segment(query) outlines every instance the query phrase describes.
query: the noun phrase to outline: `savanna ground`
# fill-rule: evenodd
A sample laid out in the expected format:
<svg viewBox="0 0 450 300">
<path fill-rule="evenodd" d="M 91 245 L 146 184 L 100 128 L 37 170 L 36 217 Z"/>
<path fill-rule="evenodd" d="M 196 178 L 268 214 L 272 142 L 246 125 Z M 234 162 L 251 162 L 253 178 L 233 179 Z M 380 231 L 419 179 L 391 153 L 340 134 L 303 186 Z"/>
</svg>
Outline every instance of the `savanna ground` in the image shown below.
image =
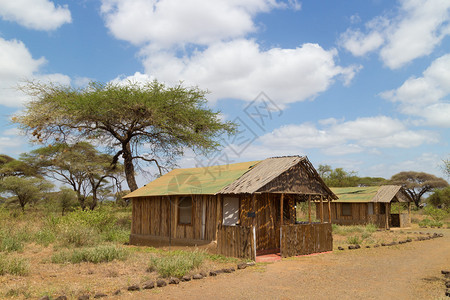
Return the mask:
<svg viewBox="0 0 450 300">
<path fill-rule="evenodd" d="M 38 299 L 44 296 L 54 299 L 62 295 L 75 299 L 82 295 L 89 295 L 92 299 L 95 294 L 104 293 L 111 299 L 144 299 L 148 298 L 173 299 L 201 299 L 205 298 L 226 299 L 433 299 L 442 299 L 445 291 L 441 269 L 450 269 L 450 229 L 420 228 L 414 223 L 412 229 L 384 231 L 379 231 L 372 226 L 334 226 L 334 252 L 288 259 L 272 263 L 264 263 L 231 273 L 154 289 L 135 292 L 126 291 L 128 286 L 155 280 L 163 276 L 179 276 L 235 266 L 240 260 L 206 253 L 202 249 L 193 251 L 181 248 L 160 249 L 122 245 L 128 240 L 131 210 L 105 206 L 94 212 L 73 212 L 63 217 L 40 210 L 30 210 L 23 215 L 0 207 L 0 298 Z M 372 247 L 377 244 L 416 238 L 433 232 L 443 233 L 445 237 L 386 247 Z M 347 251 L 347 245 L 360 244 L 362 249 Z M 412 219 L 417 223 L 424 217 L 416 212 Z M 120 288 L 120 295 L 112 296 Z M 344 251 L 336 250 L 344 246 Z"/>
</svg>

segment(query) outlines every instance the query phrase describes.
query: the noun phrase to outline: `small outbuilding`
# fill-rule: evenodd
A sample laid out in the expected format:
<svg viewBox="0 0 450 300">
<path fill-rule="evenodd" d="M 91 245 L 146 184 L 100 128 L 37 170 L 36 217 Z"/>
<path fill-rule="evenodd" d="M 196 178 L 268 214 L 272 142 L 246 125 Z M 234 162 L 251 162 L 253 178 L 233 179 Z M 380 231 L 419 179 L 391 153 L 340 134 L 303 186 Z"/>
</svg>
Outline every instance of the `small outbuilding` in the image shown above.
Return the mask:
<svg viewBox="0 0 450 300">
<path fill-rule="evenodd" d="M 411 225 L 410 216 L 412 199 L 410 197 L 401 186 L 393 185 L 386 185 L 382 186 L 354 187 L 330 188 L 337 195 L 339 199 L 331 203 L 331 219 L 332 223 L 343 225 L 359 225 L 374 224 L 381 228 L 388 229 L 392 227 L 408 227 Z M 391 213 L 391 207 L 393 203 L 397 203 L 398 213 Z M 401 211 L 404 206 L 406 212 Z M 319 207 L 316 212 L 319 213 Z"/>
<path fill-rule="evenodd" d="M 280 252 L 282 257 L 328 251 L 332 250 L 331 222 L 324 219 L 324 203 L 328 203 L 329 211 L 331 201 L 337 199 L 336 195 L 327 187 L 307 158 L 298 156 L 268 158 L 264 160 L 200 168 L 175 169 L 124 197 L 132 200 L 132 223 L 130 243 L 137 245 L 196 245 L 211 244 L 218 254 L 253 259 L 260 253 Z M 296 202 L 308 201 L 311 213 L 311 202 L 317 200 L 321 202 L 321 222 L 312 223 L 310 219 L 302 224 L 296 222 Z"/>
</svg>

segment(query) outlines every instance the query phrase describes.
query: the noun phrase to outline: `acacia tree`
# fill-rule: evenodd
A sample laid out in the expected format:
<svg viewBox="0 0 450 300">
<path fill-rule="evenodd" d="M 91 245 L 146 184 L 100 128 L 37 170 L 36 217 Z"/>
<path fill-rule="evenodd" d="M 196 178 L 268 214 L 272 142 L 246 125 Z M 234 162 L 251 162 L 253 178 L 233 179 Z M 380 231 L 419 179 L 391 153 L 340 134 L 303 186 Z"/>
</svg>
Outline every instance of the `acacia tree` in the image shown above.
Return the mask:
<svg viewBox="0 0 450 300">
<path fill-rule="evenodd" d="M 417 208 L 420 206 L 421 199 L 424 194 L 433 190 L 447 187 L 449 183 L 442 178 L 437 177 L 431 174 L 420 172 L 409 171 L 407 172 L 401 172 L 392 176 L 390 182 L 392 184 L 401 185 L 413 200 Z"/>
<path fill-rule="evenodd" d="M 121 164 L 111 165 L 112 156 L 99 153 L 94 146 L 86 142 L 81 142 L 71 145 L 60 143 L 51 146 L 43 147 L 34 150 L 21 156 L 21 159 L 31 165 L 36 169 L 40 170 L 41 174 L 68 185 L 73 189 L 77 196 L 78 201 L 83 211 L 86 207 L 86 198 L 92 193 L 92 201 L 88 204 L 92 210 L 96 207 L 98 198 L 97 193 L 103 186 L 106 182 L 108 178 L 113 178 L 118 181 L 119 174 L 123 172 Z"/>
<path fill-rule="evenodd" d="M 1 154 L 0 157 L 0 179 L 10 176 L 38 176 L 37 171 L 34 167 L 20 160 L 17 160 L 6 155 Z"/>
<path fill-rule="evenodd" d="M 41 178 L 27 177 L 21 177 L 11 176 L 3 179 L 0 183 L 0 192 L 5 192 L 14 196 L 9 200 L 12 202 L 17 202 L 20 206 L 23 212 L 25 212 L 25 206 L 29 203 L 36 202 L 42 198 L 44 193 L 50 190 L 53 186 L 52 184 Z"/>
<path fill-rule="evenodd" d="M 27 134 L 31 135 L 33 140 L 44 143 L 52 143 L 60 141 L 94 139 L 114 152 L 113 162 L 117 162 L 118 158 L 122 155 L 127 183 L 131 191 L 136 190 L 135 170 L 138 160 L 156 163 L 160 170 L 173 165 L 176 157 L 180 156 L 186 148 L 204 152 L 215 150 L 220 146 L 219 138 L 222 133 L 235 133 L 235 124 L 221 121 L 219 113 L 206 108 L 206 92 L 196 87 L 185 87 L 181 84 L 170 87 L 156 81 L 152 81 L 143 84 L 131 83 L 124 85 L 113 83 L 108 84 L 93 82 L 83 89 L 75 89 L 71 87 L 31 82 L 21 88 L 34 99 L 27 104 L 24 113 L 13 118 Z"/>
</svg>

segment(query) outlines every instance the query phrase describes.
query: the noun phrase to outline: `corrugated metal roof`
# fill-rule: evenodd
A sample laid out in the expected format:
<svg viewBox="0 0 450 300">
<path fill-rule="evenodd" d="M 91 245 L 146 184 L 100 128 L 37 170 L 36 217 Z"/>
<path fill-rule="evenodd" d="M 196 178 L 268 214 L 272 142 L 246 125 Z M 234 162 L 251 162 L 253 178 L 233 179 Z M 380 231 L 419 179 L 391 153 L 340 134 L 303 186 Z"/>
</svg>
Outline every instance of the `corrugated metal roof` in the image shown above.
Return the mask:
<svg viewBox="0 0 450 300">
<path fill-rule="evenodd" d="M 145 186 L 134 191 L 124 197 L 125 198 L 152 196 L 181 195 L 204 194 L 215 194 L 223 188 L 240 177 L 260 161 L 247 162 L 217 166 L 213 166 L 198 168 L 175 169 L 151 182 Z"/>
<path fill-rule="evenodd" d="M 219 191 L 220 194 L 227 194 L 254 193 L 293 166 L 305 159 L 305 157 L 295 156 L 288 156 L 286 157 L 279 157 L 269 158 L 262 161 L 255 166 L 252 171 L 245 174 Z"/>
<path fill-rule="evenodd" d="M 382 202 L 384 203 L 391 202 L 396 195 L 399 202 L 410 202 L 411 200 L 403 191 L 402 186 L 390 185 L 386 185 L 384 186 L 356 187 L 330 188 L 339 198 L 339 199 L 334 202 L 351 202 L 355 203 L 378 202 Z"/>
</svg>

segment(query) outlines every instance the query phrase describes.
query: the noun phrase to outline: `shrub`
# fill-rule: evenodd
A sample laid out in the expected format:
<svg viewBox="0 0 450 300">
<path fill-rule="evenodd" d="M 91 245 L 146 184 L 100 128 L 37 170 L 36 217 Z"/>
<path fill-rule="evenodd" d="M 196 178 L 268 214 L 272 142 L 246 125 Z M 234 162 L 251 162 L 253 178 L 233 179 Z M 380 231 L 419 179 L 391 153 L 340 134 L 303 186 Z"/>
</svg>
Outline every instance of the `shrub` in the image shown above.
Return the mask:
<svg viewBox="0 0 450 300">
<path fill-rule="evenodd" d="M 10 230 L 8 231 L 0 231 L 0 251 L 8 252 L 21 251 L 22 251 L 24 246 L 22 241 Z"/>
<path fill-rule="evenodd" d="M 10 258 L 6 256 L 1 256 L 0 259 L 0 275 L 11 274 L 11 275 L 24 276 L 29 274 L 29 264 L 27 260 L 20 258 Z"/>
<path fill-rule="evenodd" d="M 72 224 L 65 224 L 59 227 L 58 240 L 61 246 L 66 247 L 74 246 L 75 247 L 92 246 L 98 242 L 98 236 L 95 232 L 95 230 L 86 226 L 70 223 Z"/>
<path fill-rule="evenodd" d="M 75 249 L 71 251 L 62 251 L 54 254 L 50 260 L 54 263 L 79 263 L 84 262 L 99 263 L 112 261 L 116 259 L 119 260 L 124 260 L 128 257 L 128 252 L 124 249 L 116 246 L 110 245 L 102 245 L 97 247 L 89 248 Z"/>
<path fill-rule="evenodd" d="M 206 256 L 204 252 L 198 251 L 197 250 L 192 252 L 188 251 L 172 251 L 167 254 L 160 257 L 152 256 L 150 260 L 149 270 L 153 270 L 157 271 L 159 275 L 165 278 L 170 277 L 176 277 L 180 278 L 195 268 L 198 268 L 203 262 Z"/>
<path fill-rule="evenodd" d="M 48 228 L 43 228 L 35 233 L 34 238 L 35 242 L 40 245 L 47 247 L 52 243 L 54 242 L 56 238 L 54 232 Z"/>
<path fill-rule="evenodd" d="M 358 236 L 354 235 L 356 236 L 351 236 L 347 238 L 347 243 L 357 245 L 355 244 L 360 244 L 362 243 L 362 239 Z"/>
</svg>

